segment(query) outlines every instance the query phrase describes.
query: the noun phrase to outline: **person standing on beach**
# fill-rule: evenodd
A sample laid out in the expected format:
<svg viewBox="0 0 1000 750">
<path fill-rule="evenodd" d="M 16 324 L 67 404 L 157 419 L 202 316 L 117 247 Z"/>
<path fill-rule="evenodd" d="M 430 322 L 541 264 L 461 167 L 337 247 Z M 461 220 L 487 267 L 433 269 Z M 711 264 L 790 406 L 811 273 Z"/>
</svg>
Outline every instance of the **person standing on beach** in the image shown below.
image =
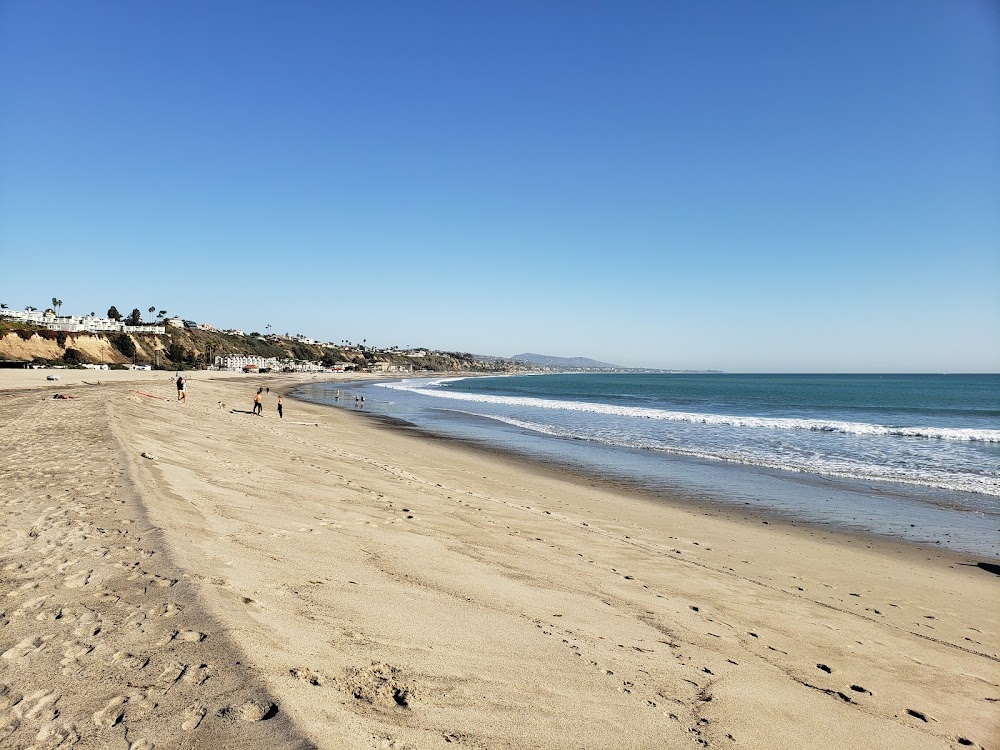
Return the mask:
<svg viewBox="0 0 1000 750">
<path fill-rule="evenodd" d="M 178 374 L 176 381 L 177 395 L 177 401 L 184 401 L 184 378 Z"/>
<path fill-rule="evenodd" d="M 254 398 L 254 402 L 253 411 L 254 414 L 262 416 L 262 411 L 263 395 L 262 393 L 263 389 L 259 388 Z"/>
<path fill-rule="evenodd" d="M 282 397 L 278 395 L 277 405 L 277 409 L 279 417 L 283 419 L 283 410 Z"/>
</svg>

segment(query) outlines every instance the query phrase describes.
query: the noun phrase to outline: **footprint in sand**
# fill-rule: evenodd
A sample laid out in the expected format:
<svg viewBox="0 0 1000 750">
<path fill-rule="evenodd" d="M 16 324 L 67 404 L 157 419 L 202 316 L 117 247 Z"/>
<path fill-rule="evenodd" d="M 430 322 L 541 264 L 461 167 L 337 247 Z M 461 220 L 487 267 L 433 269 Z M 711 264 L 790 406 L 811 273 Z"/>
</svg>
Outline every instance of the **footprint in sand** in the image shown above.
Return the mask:
<svg viewBox="0 0 1000 750">
<path fill-rule="evenodd" d="M 202 685 L 215 674 L 215 670 L 209 664 L 201 664 L 196 667 L 189 667 L 185 672 L 183 676 L 183 680 L 188 683 L 195 685 Z"/>
<path fill-rule="evenodd" d="M 63 574 L 78 563 L 80 559 L 73 559 L 71 560 L 67 560 L 60 564 L 56 566 L 56 570 L 59 574 Z"/>
<path fill-rule="evenodd" d="M 409 708 L 414 700 L 414 686 L 398 668 L 384 663 L 374 662 L 367 668 L 349 667 L 345 672 L 343 687 L 356 701 L 378 708 L 386 707 Z"/>
<path fill-rule="evenodd" d="M 195 702 L 187 707 L 183 712 L 184 720 L 181 725 L 182 730 L 187 731 L 192 731 L 198 727 L 205 716 L 207 711 L 204 705 L 199 702 Z"/>
<path fill-rule="evenodd" d="M 88 610 L 79 617 L 77 626 L 73 632 L 76 637 L 90 637 L 99 634 L 101 629 L 101 619 L 95 612 Z"/>
<path fill-rule="evenodd" d="M 117 651 L 112 658 L 112 662 L 119 665 L 124 668 L 131 671 L 139 671 L 149 664 L 149 658 L 135 655 L 131 653 L 123 651 Z"/>
<path fill-rule="evenodd" d="M 93 573 L 93 570 L 86 570 L 69 577 L 64 580 L 64 586 L 67 588 L 80 588 L 86 586 L 89 582 Z"/>
<path fill-rule="evenodd" d="M 7 685 L 0 683 L 0 712 L 19 703 L 22 698 L 21 694 L 13 690 Z"/>
<path fill-rule="evenodd" d="M 921 721 L 926 723 L 930 721 L 935 721 L 937 720 L 922 712 L 912 709 L 907 709 L 906 713 L 910 716 L 915 718 Z"/>
<path fill-rule="evenodd" d="M 186 670 L 188 666 L 176 661 L 168 665 L 163 671 L 157 679 L 158 684 L 162 686 L 165 690 L 177 682 Z"/>
<path fill-rule="evenodd" d="M 304 667 L 302 668 L 294 668 L 289 671 L 290 675 L 295 678 L 304 681 L 313 686 L 320 686 L 324 684 L 325 678 L 319 673 Z"/>
<path fill-rule="evenodd" d="M 170 618 L 175 616 L 183 611 L 183 608 L 171 602 L 165 602 L 165 603 L 148 611 L 150 616 L 158 616 L 166 618 Z"/>
<path fill-rule="evenodd" d="M 52 597 L 47 593 L 46 595 L 35 597 L 26 601 L 17 609 L 12 613 L 14 617 L 25 617 L 28 612 L 40 609 L 46 600 Z"/>
<path fill-rule="evenodd" d="M 22 659 L 30 655 L 38 653 L 46 649 L 47 645 L 47 641 L 54 637 L 52 634 L 47 636 L 29 636 L 5 651 L 0 656 L 4 659 L 13 661 Z"/>
<path fill-rule="evenodd" d="M 108 728 L 116 725 L 124 719 L 125 707 L 128 697 L 119 695 L 114 697 L 107 702 L 104 707 L 93 714 L 93 721 L 99 727 L 103 727 Z"/>
<path fill-rule="evenodd" d="M 13 598 L 18 596 L 27 591 L 38 588 L 38 582 L 34 581 L 29 581 L 19 586 L 7 594 L 7 598 Z"/>
<path fill-rule="evenodd" d="M 196 702 L 184 709 L 184 720 L 181 724 L 181 728 L 186 732 L 190 732 L 198 728 L 198 726 L 205 717 L 207 711 L 201 703 Z"/>
<path fill-rule="evenodd" d="M 55 704 L 61 699 L 61 695 L 51 690 L 39 690 L 25 697 L 23 701 L 24 704 L 34 703 L 32 706 L 23 712 L 23 718 L 31 720 L 48 721 L 52 721 L 59 715 L 59 711 L 55 708 Z"/>
<path fill-rule="evenodd" d="M 76 745 L 81 738 L 74 723 L 65 723 L 60 726 L 50 724 L 42 727 L 36 736 L 34 744 L 30 746 L 29 750 L 35 748 L 48 750 L 50 748 L 67 748 Z"/>
<path fill-rule="evenodd" d="M 36 614 L 35 619 L 42 622 L 49 621 L 57 621 L 63 618 L 64 614 L 64 610 L 60 607 L 56 607 L 51 609 L 45 609 Z"/>
<path fill-rule="evenodd" d="M 235 714 L 243 721 L 252 723 L 269 719 L 276 715 L 278 711 L 278 707 L 273 703 L 266 701 L 261 702 L 249 701 L 235 708 Z"/>
<path fill-rule="evenodd" d="M 200 642 L 206 638 L 206 634 L 192 630 L 175 631 L 167 632 L 157 643 L 158 646 L 164 646 L 175 640 L 194 643 Z"/>
<path fill-rule="evenodd" d="M 79 659 L 92 651 L 94 647 L 92 645 L 78 641 L 71 641 L 66 643 L 67 647 L 63 654 L 64 658 L 60 661 L 60 665 L 65 667 L 78 661 Z"/>
<path fill-rule="evenodd" d="M 0 740 L 4 739 L 15 732 L 20 726 L 20 719 L 14 711 L 4 713 L 0 713 Z"/>
</svg>

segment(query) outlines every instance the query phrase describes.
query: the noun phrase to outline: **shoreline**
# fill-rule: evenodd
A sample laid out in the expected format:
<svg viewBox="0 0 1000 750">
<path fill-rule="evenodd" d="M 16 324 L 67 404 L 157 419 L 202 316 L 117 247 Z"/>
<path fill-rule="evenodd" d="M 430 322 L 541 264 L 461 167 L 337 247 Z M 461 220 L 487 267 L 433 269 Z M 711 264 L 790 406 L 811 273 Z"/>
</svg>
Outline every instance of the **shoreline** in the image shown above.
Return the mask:
<svg viewBox="0 0 1000 750">
<path fill-rule="evenodd" d="M 1000 696 L 1000 615 L 994 605 L 998 577 L 985 570 L 908 545 L 742 520 L 708 510 L 643 500 L 631 491 L 443 440 L 432 440 L 291 398 L 280 421 L 274 409 L 275 395 L 296 385 L 290 378 L 194 378 L 186 404 L 171 401 L 172 381 L 144 385 L 141 397 L 126 382 L 78 389 L 79 400 L 58 401 L 37 390 L 5 391 L 1 404 L 10 458 L 0 475 L 0 535 L 17 560 L 4 556 L 0 625 L 0 738 L 26 747 L 36 737 L 80 736 L 80 747 L 128 746 L 144 737 L 160 747 L 474 748 L 685 747 L 702 740 L 714 747 L 776 748 L 870 746 L 897 748 L 993 747 Z M 271 386 L 263 418 L 244 414 L 258 385 Z M 134 497 L 120 488 L 111 453 L 140 490 Z M 83 605 L 101 615 L 100 632 L 75 631 L 92 622 Z M 126 525 L 144 512 L 156 535 Z M 161 614 L 171 601 L 186 605 L 174 620 Z M 51 451 L 53 438 L 76 441 L 70 451 Z"/>
<path fill-rule="evenodd" d="M 790 518 L 778 509 L 759 506 L 742 507 L 726 501 L 676 488 L 666 491 L 648 486 L 638 478 L 608 476 L 596 471 L 589 471 L 581 465 L 542 458 L 529 453 L 483 441 L 435 432 L 398 417 L 334 404 L 325 404 L 295 396 L 295 390 L 303 384 L 299 383 L 286 390 L 283 395 L 298 402 L 344 411 L 372 421 L 389 430 L 402 430 L 423 439 L 455 445 L 473 453 L 482 452 L 555 477 L 563 477 L 579 483 L 596 483 L 616 492 L 629 493 L 646 502 L 663 503 L 692 511 L 710 510 L 731 519 L 841 536 L 862 544 L 875 543 L 922 550 L 926 553 L 957 561 L 973 558 L 996 568 L 1000 560 L 1000 554 L 976 553 L 953 549 L 938 541 L 913 541 L 888 534 L 849 528 L 832 521 L 824 523 L 804 518 Z M 362 379 L 355 376 L 344 384 L 369 382 L 374 379 Z M 763 467 L 750 467 L 754 470 L 767 472 Z M 725 470 L 726 466 L 721 463 L 716 467 Z M 819 475 L 815 476 L 822 481 L 828 478 Z M 804 485 L 802 492 L 809 492 Z"/>
</svg>

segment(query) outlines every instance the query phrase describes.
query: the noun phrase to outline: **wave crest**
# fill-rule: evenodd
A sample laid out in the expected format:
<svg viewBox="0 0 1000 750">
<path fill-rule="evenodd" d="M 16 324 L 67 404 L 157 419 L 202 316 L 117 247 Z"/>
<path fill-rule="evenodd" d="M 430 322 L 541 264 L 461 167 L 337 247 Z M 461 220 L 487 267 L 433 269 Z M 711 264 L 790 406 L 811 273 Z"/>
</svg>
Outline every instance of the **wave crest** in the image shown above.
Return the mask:
<svg viewBox="0 0 1000 750">
<path fill-rule="evenodd" d="M 777 417 L 759 417 L 673 411 L 643 407 L 633 407 L 587 402 L 463 393 L 438 389 L 433 386 L 463 378 L 443 378 L 418 383 L 406 382 L 378 384 L 383 387 L 447 400 L 593 413 L 632 418 L 759 429 L 803 430 L 865 436 L 904 437 L 969 442 L 1000 443 L 1000 430 L 987 429 L 882 425 L 858 422 Z"/>
</svg>

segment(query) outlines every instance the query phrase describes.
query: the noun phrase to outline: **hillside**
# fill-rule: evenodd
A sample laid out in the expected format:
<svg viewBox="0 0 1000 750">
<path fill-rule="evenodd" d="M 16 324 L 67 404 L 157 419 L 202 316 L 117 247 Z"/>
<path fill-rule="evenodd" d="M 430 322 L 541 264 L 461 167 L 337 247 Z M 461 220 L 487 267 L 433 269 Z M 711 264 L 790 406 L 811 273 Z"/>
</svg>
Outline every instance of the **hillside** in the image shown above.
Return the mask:
<svg viewBox="0 0 1000 750">
<path fill-rule="evenodd" d="M 165 334 L 83 333 L 56 332 L 38 326 L 0 319 L 0 363 L 72 366 L 83 364 L 106 364 L 123 367 L 133 364 L 148 364 L 156 369 L 172 370 L 199 369 L 211 366 L 217 356 L 240 355 L 317 362 L 329 367 L 343 362 L 359 370 L 385 365 L 405 370 L 439 372 L 446 371 L 508 371 L 514 365 L 505 359 L 480 360 L 470 354 L 449 352 L 426 352 L 419 356 L 408 356 L 405 352 L 380 350 L 358 346 L 331 347 L 309 344 L 278 336 L 233 335 L 215 331 L 170 329 Z"/>
</svg>

